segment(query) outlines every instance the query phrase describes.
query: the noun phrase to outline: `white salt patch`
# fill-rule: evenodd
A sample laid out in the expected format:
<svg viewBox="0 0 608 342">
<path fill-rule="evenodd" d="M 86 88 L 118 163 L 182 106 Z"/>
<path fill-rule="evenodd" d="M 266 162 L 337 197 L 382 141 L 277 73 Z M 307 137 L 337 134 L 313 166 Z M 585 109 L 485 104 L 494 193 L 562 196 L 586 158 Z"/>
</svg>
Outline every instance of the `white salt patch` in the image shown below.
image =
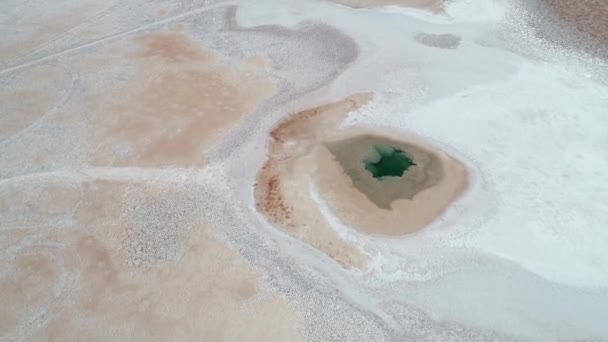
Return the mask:
<svg viewBox="0 0 608 342">
<path fill-rule="evenodd" d="M 463 22 L 502 22 L 506 17 L 508 10 L 509 0 L 455 0 L 447 2 L 446 12 L 454 21 Z"/>
<path fill-rule="evenodd" d="M 608 169 L 608 141 L 607 137 L 608 118 L 604 115 L 608 102 L 608 88 L 559 66 L 537 63 L 524 63 L 517 74 L 507 80 L 488 85 L 473 86 L 461 92 L 407 112 L 396 110 L 404 106 L 396 96 L 375 103 L 365 110 L 350 115 L 349 124 L 377 124 L 381 121 L 382 125 L 425 134 L 462 152 L 474 161 L 491 187 L 498 192 L 499 211 L 478 230 L 473 238 L 462 242 L 462 246 L 473 247 L 518 263 L 527 269 L 551 280 L 578 286 L 608 286 L 608 254 L 605 247 L 608 243 L 608 210 L 608 175 L 602 171 Z M 469 196 L 484 196 L 483 191 L 479 191 Z M 469 215 L 476 215 L 475 211 L 470 211 Z"/>
<path fill-rule="evenodd" d="M 435 14 L 428 11 L 424 10 L 393 5 L 375 9 L 366 10 L 372 12 L 372 11 L 390 14 L 404 15 L 431 23 L 441 24 L 450 23 L 466 23 L 483 22 L 494 23 L 503 21 L 507 16 L 508 8 L 509 4 L 507 0 L 455 0 L 447 2 L 445 9 L 445 14 Z"/>
</svg>

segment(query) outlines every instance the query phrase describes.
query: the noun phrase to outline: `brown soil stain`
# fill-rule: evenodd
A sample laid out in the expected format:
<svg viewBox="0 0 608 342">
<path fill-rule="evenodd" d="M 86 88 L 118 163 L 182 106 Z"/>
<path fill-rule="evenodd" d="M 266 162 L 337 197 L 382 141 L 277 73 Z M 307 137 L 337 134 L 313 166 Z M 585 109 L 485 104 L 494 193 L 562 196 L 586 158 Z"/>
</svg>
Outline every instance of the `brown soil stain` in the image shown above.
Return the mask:
<svg viewBox="0 0 608 342">
<path fill-rule="evenodd" d="M 17 184 L 0 187 L 0 217 L 2 217 L 2 226 L 18 228 L 33 227 L 49 224 L 55 224 L 69 218 L 70 214 L 78 207 L 80 201 L 81 195 L 78 187 L 71 184 L 56 184 L 43 182 L 39 184 Z M 15 215 L 15 213 L 20 213 L 20 215 Z"/>
<path fill-rule="evenodd" d="M 280 176 L 276 169 L 277 165 L 277 161 L 269 161 L 260 172 L 256 184 L 256 189 L 264 192 L 259 194 L 260 201 L 257 203 L 258 209 L 267 214 L 268 219 L 274 224 L 280 224 L 289 229 L 294 227 L 292 213 L 293 209 L 289 206 L 287 204 L 282 192 Z"/>
<path fill-rule="evenodd" d="M 186 167 L 200 165 L 205 149 L 227 130 L 234 126 L 259 103 L 273 94 L 275 90 L 273 83 L 250 72 L 246 74 L 239 69 L 222 64 L 219 56 L 204 49 L 182 32 L 148 34 L 136 40 L 138 48 L 135 54 L 137 61 L 137 71 L 121 92 L 115 95 L 116 99 L 96 124 L 106 129 L 106 138 L 95 158 L 97 163 L 111 159 L 118 165 L 159 166 L 169 165 Z M 112 148 L 117 144 L 124 146 L 128 153 L 116 160 Z"/>
<path fill-rule="evenodd" d="M 6 272 L 0 280 L 0 301 L 1 305 L 0 310 L 0 326 L 5 327 L 0 334 L 0 338 L 9 336 L 17 330 L 30 328 L 35 321 L 32 317 L 45 307 L 49 307 L 53 300 L 55 289 L 60 279 L 61 268 L 47 251 L 43 250 L 31 250 L 16 254 L 11 263 L 4 266 Z"/>
<path fill-rule="evenodd" d="M 608 5 L 605 1 L 591 0 L 539 0 L 543 3 L 561 18 L 582 32 L 584 32 L 594 39 L 604 43 L 608 43 L 608 17 Z"/>
</svg>

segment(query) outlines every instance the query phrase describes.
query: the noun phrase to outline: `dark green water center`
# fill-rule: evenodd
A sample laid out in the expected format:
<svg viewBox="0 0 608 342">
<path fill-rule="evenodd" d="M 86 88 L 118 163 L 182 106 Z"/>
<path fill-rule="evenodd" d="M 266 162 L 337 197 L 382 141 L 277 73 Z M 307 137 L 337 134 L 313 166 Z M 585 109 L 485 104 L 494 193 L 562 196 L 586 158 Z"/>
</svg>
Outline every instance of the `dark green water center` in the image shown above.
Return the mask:
<svg viewBox="0 0 608 342">
<path fill-rule="evenodd" d="M 373 148 L 374 150 L 370 156 L 364 160 L 365 168 L 372 174 L 374 178 L 382 180 L 386 177 L 400 177 L 412 166 L 416 165 L 411 158 L 408 157 L 403 151 L 387 145 L 377 144 Z"/>
</svg>

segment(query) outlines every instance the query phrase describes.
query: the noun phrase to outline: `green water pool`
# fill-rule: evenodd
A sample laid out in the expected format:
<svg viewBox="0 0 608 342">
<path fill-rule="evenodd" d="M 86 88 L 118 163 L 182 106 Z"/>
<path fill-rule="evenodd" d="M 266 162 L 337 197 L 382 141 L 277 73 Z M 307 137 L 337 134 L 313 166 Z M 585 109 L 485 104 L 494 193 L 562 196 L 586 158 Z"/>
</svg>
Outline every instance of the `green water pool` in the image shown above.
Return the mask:
<svg viewBox="0 0 608 342">
<path fill-rule="evenodd" d="M 381 144 L 377 144 L 373 146 L 374 151 L 369 157 L 364 160 L 365 168 L 372 174 L 374 178 L 381 180 L 385 179 L 387 177 L 400 177 L 411 167 L 416 165 L 413 160 L 409 157 L 401 150 L 388 145 Z"/>
</svg>

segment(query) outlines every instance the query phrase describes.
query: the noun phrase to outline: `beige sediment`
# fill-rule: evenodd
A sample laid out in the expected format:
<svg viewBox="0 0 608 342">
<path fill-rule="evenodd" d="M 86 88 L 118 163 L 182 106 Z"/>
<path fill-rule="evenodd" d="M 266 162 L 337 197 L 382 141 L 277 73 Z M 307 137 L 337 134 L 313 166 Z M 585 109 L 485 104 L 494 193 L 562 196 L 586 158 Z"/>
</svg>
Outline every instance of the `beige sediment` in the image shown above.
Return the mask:
<svg viewBox="0 0 608 342">
<path fill-rule="evenodd" d="M 63 78 L 67 78 L 66 73 L 61 69 L 57 67 L 47 66 L 38 66 L 17 74 L 10 86 L 0 87 L 0 103 L 2 103 L 0 110 L 0 140 L 4 137 L 9 138 L 18 133 L 51 111 L 65 95 L 65 90 L 55 86 L 52 81 Z"/>
<path fill-rule="evenodd" d="M 29 184 L 2 193 L 1 202 L 22 202 L 37 213 L 41 222 L 55 222 L 57 217 L 71 211 L 74 224 L 67 227 L 40 227 L 31 222 L 25 227 L 4 232 L 3 239 L 12 247 L 7 249 L 13 261 L 4 268 L 5 274 L 0 280 L 0 339 L 15 340 L 31 335 L 35 340 L 81 341 L 86 340 L 140 340 L 153 341 L 170 340 L 193 341 L 296 341 L 300 339 L 298 314 L 286 299 L 264 288 L 260 280 L 260 274 L 230 247 L 212 236 L 213 224 L 202 219 L 184 220 L 181 227 L 172 227 L 181 233 L 175 239 L 180 251 L 176 259 L 137 268 L 130 261 L 131 249 L 146 245 L 146 241 L 137 242 L 127 232 L 138 224 L 130 218 L 129 197 L 136 196 L 140 207 L 156 208 L 153 203 L 166 203 L 164 196 L 174 194 L 175 199 L 189 195 L 183 187 L 178 189 L 170 185 L 140 186 L 116 182 L 89 182 L 76 189 L 71 186 L 49 185 L 43 190 L 50 195 L 36 199 L 27 198 Z M 0 216 L 9 221 L 19 221 L 19 212 L 5 206 L 0 207 Z M 162 225 L 173 225 L 173 213 L 156 214 Z M 57 204 L 64 194 L 73 194 L 76 199 Z M 178 206 L 188 203 L 174 203 Z"/>
<path fill-rule="evenodd" d="M 467 187 L 467 173 L 464 165 L 449 155 L 420 140 L 395 134 L 361 128 L 338 128 L 348 113 L 361 107 L 372 98 L 367 94 L 358 94 L 338 102 L 293 114 L 282 121 L 272 130 L 268 151 L 268 161 L 258 175 L 255 192 L 257 207 L 271 222 L 291 235 L 300 239 L 323 251 L 346 267 L 357 268 L 364 267 L 366 259 L 363 252 L 356 246 L 340 238 L 335 227 L 322 215 L 318 204 L 310 193 L 312 185 L 334 215 L 349 227 L 365 234 L 395 236 L 411 233 L 421 229 L 435 220 Z M 373 141 L 390 142 L 413 154 L 420 163 L 412 175 L 381 181 L 373 178 L 364 168 L 362 160 L 365 156 L 364 147 L 371 145 L 366 139 Z M 334 144 L 343 144 L 345 162 L 339 162 L 328 146 Z M 350 169 L 360 167 L 355 172 L 363 184 L 353 185 L 353 174 L 346 173 L 345 168 Z M 361 156 L 353 161 L 358 152 Z"/>
<path fill-rule="evenodd" d="M 36 340 L 80 341 L 84 340 L 299 341 L 299 315 L 287 299 L 264 287 L 260 273 L 225 242 L 212 237 L 217 223 L 206 220 L 203 211 L 194 206 L 191 192 L 173 185 L 101 181 L 84 182 L 55 179 L 51 182 L 40 181 L 7 183 L 0 187 L 1 246 L 6 263 L 0 283 L 0 340 L 19 340 L 29 336 Z M 79 76 L 77 94 L 66 105 L 56 106 L 62 96 L 55 83 L 70 79 L 60 68 L 36 67 L 20 73 L 11 89 L 0 91 L 8 116 L 2 116 L 0 134 L 10 139 L 54 108 L 44 123 L 62 130 L 82 142 L 73 150 L 58 142 L 54 145 L 44 145 L 37 134 L 23 134 L 15 145 L 4 146 L 0 171 L 10 173 L 21 170 L 25 161 L 35 170 L 47 168 L 58 160 L 62 169 L 84 164 L 147 167 L 200 166 L 203 152 L 275 90 L 273 82 L 259 75 L 258 70 L 269 67 L 264 55 L 245 60 L 239 65 L 226 65 L 216 53 L 206 50 L 182 30 L 137 35 L 120 46 L 111 46 L 95 53 L 70 56 L 70 69 Z M 148 207 L 148 211 L 136 212 L 139 207 Z M 63 88 L 70 90 L 66 81 Z"/>
<path fill-rule="evenodd" d="M 314 163 L 305 163 L 299 166 L 300 158 L 311 158 L 310 153 L 313 149 L 319 135 L 324 135 L 323 130 L 333 130 L 347 113 L 364 105 L 372 96 L 361 93 L 342 101 L 300 112 L 289 116 L 277 124 L 270 134 L 271 141 L 268 147 L 269 159 L 257 176 L 255 191 L 257 209 L 267 217 L 269 221 L 291 235 L 306 242 L 324 252 L 346 268 L 364 269 L 368 258 L 356 247 L 340 238 L 328 221 L 324 220 L 317 204 L 309 195 L 309 185 L 314 176 Z"/>
<path fill-rule="evenodd" d="M 537 13 L 536 18 L 538 22 L 536 24 L 540 29 L 540 33 L 552 40 L 577 48 L 581 48 L 595 55 L 602 57 L 608 57 L 608 19 L 608 2 L 604 1 L 590 0 L 536 0 L 527 5 L 535 9 Z M 561 29 L 556 32 L 556 27 L 549 24 L 556 22 Z M 565 36 L 560 35 L 565 32 Z"/>
<path fill-rule="evenodd" d="M 28 18 L 26 13 L 20 19 L 18 25 L 19 29 L 18 33 L 24 37 L 15 43 L 6 37 L 0 43 L 0 63 L 7 62 L 20 57 L 26 57 L 34 51 L 46 45 L 72 29 L 86 21 L 88 17 L 97 11 L 98 4 L 90 3 L 83 4 L 79 3 L 72 7 L 66 3 L 65 8 L 57 9 L 54 14 L 44 16 L 44 20 Z M 13 33 L 6 31 L 7 36 Z"/>
<path fill-rule="evenodd" d="M 189 40 L 183 32 L 149 34 L 139 39 L 139 49 L 136 55 L 139 63 L 137 73 L 116 98 L 115 103 L 109 107 L 97 125 L 108 130 L 106 136 L 111 138 L 99 150 L 101 160 L 115 154 L 110 149 L 117 143 L 128 146 L 129 155 L 115 161 L 115 165 L 161 166 L 165 165 L 186 166 L 201 165 L 201 154 L 216 138 L 232 127 L 261 101 L 274 93 L 274 83 L 256 76 L 249 60 L 242 70 L 223 65 L 217 56 Z"/>
<path fill-rule="evenodd" d="M 414 40 L 423 45 L 434 48 L 449 49 L 455 49 L 459 47 L 462 37 L 447 33 L 443 34 L 435 34 L 423 32 L 418 32 L 413 35 Z"/>
<path fill-rule="evenodd" d="M 445 176 L 439 157 L 427 149 L 421 148 L 417 145 L 387 138 L 379 135 L 363 134 L 327 142 L 323 146 L 330 151 L 345 173 L 351 180 L 353 186 L 378 207 L 382 209 L 390 209 L 393 202 L 399 199 L 407 199 L 411 200 L 419 193 L 438 184 Z M 415 160 L 415 164 L 408 168 L 406 172 L 400 177 L 387 177 L 380 180 L 373 177 L 369 170 L 367 170 L 362 159 L 378 158 L 375 145 L 389 146 L 407 152 L 407 156 Z M 317 159 L 318 162 L 325 164 L 327 160 L 322 157 Z"/>
</svg>

